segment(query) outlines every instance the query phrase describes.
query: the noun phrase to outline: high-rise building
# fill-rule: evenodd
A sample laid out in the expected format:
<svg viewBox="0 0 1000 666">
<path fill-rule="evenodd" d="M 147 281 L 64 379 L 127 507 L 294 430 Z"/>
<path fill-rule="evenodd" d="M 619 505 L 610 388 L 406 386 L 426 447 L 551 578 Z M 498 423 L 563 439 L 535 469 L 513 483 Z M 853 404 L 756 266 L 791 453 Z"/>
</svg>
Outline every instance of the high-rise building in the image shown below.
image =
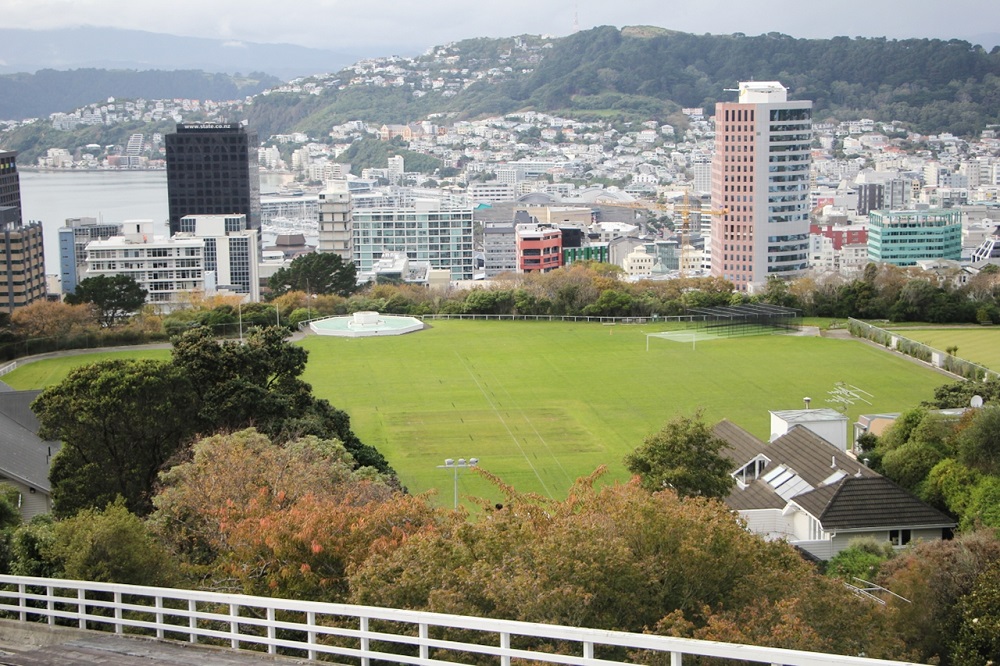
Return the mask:
<svg viewBox="0 0 1000 666">
<path fill-rule="evenodd" d="M 474 279 L 473 236 L 473 212 L 471 208 L 459 208 L 447 206 L 436 200 L 416 200 L 411 208 L 353 208 L 353 233 L 352 246 L 353 260 L 360 274 L 373 271 L 376 262 L 387 252 L 403 252 L 410 260 L 429 261 L 432 269 L 448 269 L 453 281 Z"/>
<path fill-rule="evenodd" d="M 126 275 L 134 279 L 147 293 L 146 301 L 163 313 L 168 313 L 185 305 L 185 300 L 191 292 L 206 291 L 204 264 L 205 240 L 184 234 L 171 238 L 154 235 L 152 220 L 128 220 L 123 223 L 123 233 L 104 240 L 96 240 L 89 243 L 86 249 L 86 270 L 83 277 Z"/>
<path fill-rule="evenodd" d="M 751 291 L 764 285 L 770 276 L 795 277 L 808 267 L 809 247 L 809 189 L 812 133 L 811 124 L 811 101 L 787 101 L 787 90 L 779 82 L 739 82 L 739 102 L 716 104 L 716 144 L 712 177 L 712 208 L 728 212 L 713 218 L 711 238 L 712 274 L 729 280 L 741 291 Z"/>
<path fill-rule="evenodd" d="M 258 163 L 258 135 L 238 123 L 201 123 L 197 124 L 178 124 L 176 133 L 166 135 L 165 139 L 170 233 L 175 235 L 180 229 L 180 219 L 187 215 L 246 215 L 247 228 L 259 230 L 261 222 L 260 187 Z"/>
<path fill-rule="evenodd" d="M 246 295 L 251 302 L 260 301 L 259 257 L 260 252 L 255 231 L 247 229 L 244 215 L 207 215 L 182 217 L 180 234 L 175 238 L 193 237 L 204 239 L 204 270 L 206 274 L 206 292 L 223 291 Z M 209 280 L 208 273 L 214 274 L 214 286 Z"/>
<path fill-rule="evenodd" d="M 44 265 L 42 224 L 38 222 L 24 223 L 22 219 L 19 179 L 16 163 L 16 152 L 0 151 L 0 312 L 11 313 L 18 308 L 23 307 L 46 297 L 46 289 Z"/>
<path fill-rule="evenodd" d="M 60 269 L 61 286 L 63 294 L 73 294 L 86 269 L 86 245 L 95 240 L 105 240 L 122 233 L 122 224 L 100 223 L 94 217 L 67 218 L 64 227 L 59 229 Z"/>
<path fill-rule="evenodd" d="M 560 267 L 562 258 L 562 232 L 555 224 L 541 223 L 530 223 L 515 225 L 517 262 L 519 273 L 543 273 L 552 271 Z"/>
<path fill-rule="evenodd" d="M 404 157 L 400 155 L 388 157 L 387 177 L 391 185 L 399 185 L 402 183 L 404 172 Z"/>
<path fill-rule="evenodd" d="M 350 192 L 346 181 L 333 181 L 327 189 L 319 194 L 319 222 L 317 251 L 323 253 L 333 253 L 338 255 L 345 261 L 352 261 L 352 201 Z"/>
</svg>

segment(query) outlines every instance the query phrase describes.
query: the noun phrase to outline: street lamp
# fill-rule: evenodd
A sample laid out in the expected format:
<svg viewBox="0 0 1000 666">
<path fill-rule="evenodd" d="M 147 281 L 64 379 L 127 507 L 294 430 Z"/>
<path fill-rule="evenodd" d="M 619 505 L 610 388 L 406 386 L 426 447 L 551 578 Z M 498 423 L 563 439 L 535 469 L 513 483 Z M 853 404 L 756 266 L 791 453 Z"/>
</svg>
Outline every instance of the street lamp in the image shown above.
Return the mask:
<svg viewBox="0 0 1000 666">
<path fill-rule="evenodd" d="M 444 469 L 452 469 L 454 482 L 454 508 L 458 509 L 458 472 L 459 468 L 469 468 L 476 467 L 479 461 L 478 458 L 470 458 L 467 460 L 463 458 L 456 460 L 449 458 L 444 461 L 444 465 L 438 465 L 437 468 Z"/>
</svg>

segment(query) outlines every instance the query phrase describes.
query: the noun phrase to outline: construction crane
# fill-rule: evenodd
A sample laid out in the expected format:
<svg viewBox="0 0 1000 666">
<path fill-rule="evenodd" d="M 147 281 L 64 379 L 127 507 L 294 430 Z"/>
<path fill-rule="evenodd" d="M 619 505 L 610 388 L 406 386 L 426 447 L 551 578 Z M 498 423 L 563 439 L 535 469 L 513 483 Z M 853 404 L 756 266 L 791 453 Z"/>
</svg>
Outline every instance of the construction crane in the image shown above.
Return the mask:
<svg viewBox="0 0 1000 666">
<path fill-rule="evenodd" d="M 690 230 L 690 216 L 693 210 L 691 206 L 688 192 L 685 192 L 682 204 L 674 206 L 674 212 L 679 213 L 681 217 L 680 240 L 680 250 L 678 261 L 679 276 L 684 278 L 684 261 L 685 239 Z M 729 211 L 725 208 L 718 210 L 699 208 L 696 212 L 707 215 L 726 215 Z"/>
<path fill-rule="evenodd" d="M 683 204 L 667 204 L 646 200 L 638 200 L 629 202 L 600 200 L 595 202 L 597 204 L 639 210 L 651 210 L 663 213 L 679 214 L 681 219 L 678 261 L 678 271 L 679 277 L 684 277 L 684 252 L 686 237 L 690 230 L 690 218 L 692 211 L 708 215 L 724 215 L 729 213 L 728 209 L 714 210 L 707 208 L 693 209 L 690 203 L 689 192 L 684 192 Z"/>
</svg>

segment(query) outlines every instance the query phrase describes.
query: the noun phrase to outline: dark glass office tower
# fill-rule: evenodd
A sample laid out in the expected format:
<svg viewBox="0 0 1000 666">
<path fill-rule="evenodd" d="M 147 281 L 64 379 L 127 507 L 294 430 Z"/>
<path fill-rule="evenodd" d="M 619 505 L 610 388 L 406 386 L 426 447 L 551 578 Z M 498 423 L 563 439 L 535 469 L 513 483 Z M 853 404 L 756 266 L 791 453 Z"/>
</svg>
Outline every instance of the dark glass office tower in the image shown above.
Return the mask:
<svg viewBox="0 0 1000 666">
<path fill-rule="evenodd" d="M 180 229 L 180 219 L 186 215 L 222 215 L 245 214 L 248 228 L 259 230 L 261 222 L 260 187 L 258 164 L 258 138 L 256 132 L 249 131 L 239 123 L 202 123 L 198 124 L 177 124 L 176 132 L 165 137 L 170 233 L 175 235 Z"/>
</svg>

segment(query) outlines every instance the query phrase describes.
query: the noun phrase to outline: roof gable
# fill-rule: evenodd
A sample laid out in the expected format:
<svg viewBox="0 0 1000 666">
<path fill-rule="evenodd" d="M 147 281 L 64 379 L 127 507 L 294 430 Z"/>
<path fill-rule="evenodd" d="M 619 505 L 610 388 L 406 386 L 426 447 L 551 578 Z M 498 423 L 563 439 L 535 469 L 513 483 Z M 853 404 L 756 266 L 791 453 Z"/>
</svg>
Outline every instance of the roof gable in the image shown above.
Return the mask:
<svg viewBox="0 0 1000 666">
<path fill-rule="evenodd" d="M 818 488 L 830 482 L 829 478 L 839 470 L 851 475 L 859 474 L 863 477 L 875 477 L 879 475 L 845 452 L 832 445 L 824 439 L 804 426 L 798 425 L 765 447 L 762 452 L 776 465 L 781 464 L 792 469 L 807 483 L 814 488 Z"/>
<path fill-rule="evenodd" d="M 733 462 L 733 469 L 738 469 L 747 463 L 764 450 L 767 446 L 764 442 L 725 418 L 712 427 L 712 434 L 726 442 L 727 446 L 719 452 Z"/>
<path fill-rule="evenodd" d="M 36 435 L 39 425 L 37 419 L 30 409 L 30 405 L 40 391 L 20 391 L 0 394 L 0 474 L 15 479 L 29 486 L 47 492 L 51 491 L 48 476 L 51 457 L 60 449 L 60 443 L 43 440 Z"/>
<path fill-rule="evenodd" d="M 943 513 L 924 503 L 885 477 L 848 477 L 836 483 L 796 497 L 794 502 L 819 519 L 824 530 L 954 526 L 955 521 Z"/>
</svg>

